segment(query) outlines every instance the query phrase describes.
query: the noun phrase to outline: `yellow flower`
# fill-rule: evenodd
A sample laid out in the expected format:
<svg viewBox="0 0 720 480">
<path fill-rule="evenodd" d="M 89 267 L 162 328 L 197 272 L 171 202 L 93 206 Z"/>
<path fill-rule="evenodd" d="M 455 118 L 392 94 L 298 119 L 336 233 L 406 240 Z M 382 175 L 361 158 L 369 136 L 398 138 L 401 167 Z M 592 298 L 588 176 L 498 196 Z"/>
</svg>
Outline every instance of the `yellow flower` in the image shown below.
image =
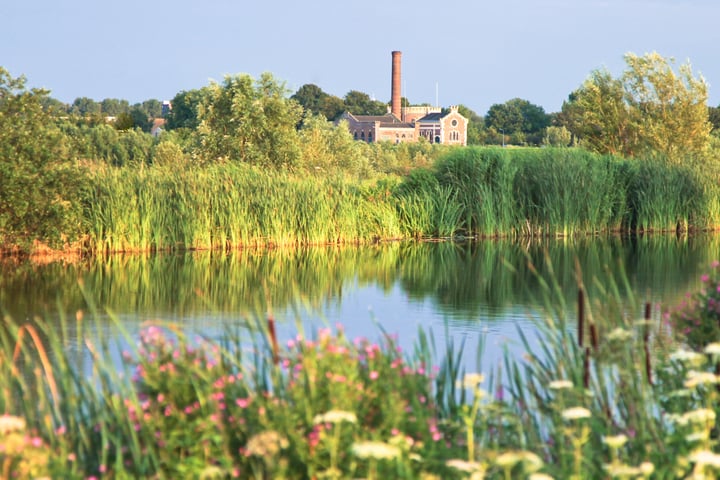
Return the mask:
<svg viewBox="0 0 720 480">
<path fill-rule="evenodd" d="M 551 381 L 548 386 L 551 389 L 555 390 L 566 389 L 570 389 L 574 387 L 574 385 L 571 381 L 567 380 L 554 380 L 556 381 Z"/>
<path fill-rule="evenodd" d="M 401 453 L 399 448 L 384 442 L 372 441 L 366 441 L 352 444 L 352 450 L 353 454 L 360 458 L 366 459 L 370 458 L 379 459 L 391 459 L 398 458 Z"/>
<path fill-rule="evenodd" d="M 16 416 L 6 415 L 2 415 L 0 418 L 0 434 L 3 435 L 14 432 L 21 432 L 25 430 L 26 424 L 24 419 Z"/>
<path fill-rule="evenodd" d="M 708 465 L 715 468 L 720 468 L 720 455 L 715 453 L 711 451 L 704 450 L 702 451 L 697 451 L 693 453 L 689 456 L 689 460 L 694 463 L 702 465 Z"/>
<path fill-rule="evenodd" d="M 561 413 L 562 417 L 567 420 L 575 420 L 579 419 L 588 418 L 591 416 L 591 412 L 587 408 L 581 407 L 572 407 L 565 410 Z"/>
<path fill-rule="evenodd" d="M 699 353 L 687 350 L 680 349 L 672 353 L 669 358 L 672 360 L 695 365 L 700 365 L 704 364 L 705 360 L 705 356 Z"/>
<path fill-rule="evenodd" d="M 622 447 L 626 443 L 628 439 L 626 435 L 620 434 L 621 435 L 609 436 L 603 436 L 603 442 L 612 448 L 616 449 Z"/>
<path fill-rule="evenodd" d="M 338 410 L 331 410 L 323 414 L 316 415 L 313 419 L 313 424 L 330 423 L 336 424 L 344 421 L 351 423 L 357 423 L 357 418 L 355 414 L 351 412 L 344 411 Z"/>
<path fill-rule="evenodd" d="M 532 473 L 528 478 L 528 480 L 555 480 L 550 475 L 543 473 Z"/>
<path fill-rule="evenodd" d="M 704 352 L 705 353 L 709 355 L 720 355 L 720 343 L 716 342 L 714 342 L 709 344 L 705 347 Z"/>
<path fill-rule="evenodd" d="M 447 466 L 455 469 L 460 471 L 469 473 L 478 472 L 484 470 L 481 464 L 477 462 L 471 462 L 460 459 L 452 459 L 445 462 Z"/>
<path fill-rule="evenodd" d="M 700 372 L 692 370 L 688 371 L 686 376 L 687 380 L 683 383 L 686 388 L 694 388 L 701 384 L 714 384 L 718 383 L 718 376 L 710 372 Z"/>
<path fill-rule="evenodd" d="M 693 424 L 714 423 L 716 416 L 715 410 L 703 408 L 687 412 L 682 415 L 677 419 L 677 423 L 681 425 Z"/>
<path fill-rule="evenodd" d="M 484 381 L 484 375 L 481 373 L 469 373 L 464 376 L 462 384 L 463 388 L 474 389 L 478 385 Z"/>
</svg>

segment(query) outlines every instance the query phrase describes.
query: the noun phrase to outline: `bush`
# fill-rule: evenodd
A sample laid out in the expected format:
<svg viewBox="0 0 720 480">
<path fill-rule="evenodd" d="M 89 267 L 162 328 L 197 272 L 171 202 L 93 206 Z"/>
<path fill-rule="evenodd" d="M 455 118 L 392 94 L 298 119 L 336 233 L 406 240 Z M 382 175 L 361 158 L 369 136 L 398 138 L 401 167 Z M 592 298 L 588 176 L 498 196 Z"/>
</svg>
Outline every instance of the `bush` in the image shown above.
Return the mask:
<svg viewBox="0 0 720 480">
<path fill-rule="evenodd" d="M 702 289 L 692 294 L 688 293 L 680 305 L 666 314 L 679 340 L 695 351 L 702 352 L 709 343 L 720 342 L 720 261 L 712 263 L 710 273 L 701 276 Z"/>
</svg>

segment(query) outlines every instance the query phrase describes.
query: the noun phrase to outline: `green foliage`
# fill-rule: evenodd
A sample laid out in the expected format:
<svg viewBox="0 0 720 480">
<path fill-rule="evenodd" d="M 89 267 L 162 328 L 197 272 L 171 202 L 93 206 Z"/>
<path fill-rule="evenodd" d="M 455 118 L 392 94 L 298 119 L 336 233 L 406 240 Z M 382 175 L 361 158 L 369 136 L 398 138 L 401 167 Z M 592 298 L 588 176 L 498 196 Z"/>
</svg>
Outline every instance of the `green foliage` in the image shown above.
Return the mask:
<svg viewBox="0 0 720 480">
<path fill-rule="evenodd" d="M 181 91 L 171 100 L 172 109 L 167 116 L 167 121 L 166 126 L 168 130 L 183 129 L 194 131 L 199 126 L 198 109 L 201 102 L 210 94 L 209 87 L 205 87 L 199 90 Z"/>
<path fill-rule="evenodd" d="M 344 96 L 345 110 L 357 115 L 382 115 L 387 113 L 387 105 L 382 102 L 374 100 L 367 94 L 356 90 L 351 90 Z"/>
<path fill-rule="evenodd" d="M 689 64 L 680 65 L 677 75 L 673 70 L 671 62 L 656 53 L 641 56 L 626 54 L 625 59 L 628 67 L 621 78 L 614 78 L 605 70 L 594 71 L 581 87 L 570 95 L 569 101 L 563 105 L 563 117 L 569 130 L 588 148 L 601 153 L 617 154 L 633 157 L 660 155 L 673 162 L 680 163 L 688 156 L 700 154 L 707 148 L 711 125 L 708 119 L 707 98 L 707 85 L 702 77 L 694 77 Z"/>
<path fill-rule="evenodd" d="M 710 274 L 703 274 L 701 278 L 701 288 L 697 291 L 688 295 L 680 304 L 666 313 L 666 319 L 671 325 L 680 342 L 698 352 L 703 352 L 708 345 L 712 343 L 720 342 L 720 264 L 716 260 L 711 266 Z"/>
<path fill-rule="evenodd" d="M 222 85 L 212 83 L 208 90 L 208 95 L 203 98 L 198 108 L 198 117 L 200 121 L 197 131 L 201 147 L 199 153 L 204 160 L 213 161 L 225 159 L 281 168 L 294 166 L 300 158 L 300 152 L 296 127 L 301 118 L 302 109 L 295 101 L 286 99 L 286 88 L 269 74 L 263 74 L 256 82 L 248 75 L 228 76 Z"/>
<path fill-rule="evenodd" d="M 74 241 L 81 230 L 81 221 L 78 198 L 84 175 L 83 170 L 73 167 L 68 161 L 66 139 L 49 114 L 43 110 L 41 99 L 48 95 L 44 90 L 25 90 L 25 78 L 12 78 L 6 70 L 0 67 L 0 242 L 5 246 L 20 245 L 25 247 L 35 240 L 47 241 L 54 246 L 65 241 Z"/>
<path fill-rule="evenodd" d="M 504 134 L 516 136 L 512 143 L 519 144 L 529 143 L 535 145 L 541 144 L 545 128 L 550 124 L 550 118 L 541 107 L 533 104 L 526 100 L 516 98 L 510 100 L 503 104 L 495 104 L 491 106 L 485 118 L 485 124 L 487 128 L 493 128 L 497 131 L 504 130 Z"/>
<path fill-rule="evenodd" d="M 299 88 L 297 92 L 290 97 L 299 103 L 305 110 L 306 114 L 311 113 L 314 115 L 322 115 L 328 120 L 334 120 L 343 113 L 346 109 L 345 103 L 338 97 L 328 94 L 314 84 L 305 84 Z"/>
<path fill-rule="evenodd" d="M 300 332 L 285 342 L 275 336 L 272 318 L 226 329 L 217 340 L 194 340 L 178 325 L 154 323 L 141 331 L 138 346 L 116 358 L 119 345 L 106 340 L 88 341 L 90 329 L 100 329 L 78 313 L 72 328 L 65 319 L 20 324 L 10 322 L 0 332 L 0 408 L 9 414 L 0 417 L 3 467 L 14 466 L 27 476 L 47 475 L 56 478 L 260 478 L 467 478 L 469 473 L 494 478 L 525 478 L 536 472 L 556 478 L 713 478 L 720 469 L 713 437 L 720 408 L 716 369 L 720 358 L 720 344 L 697 336 L 699 353 L 681 349 L 651 309 L 642 321 L 636 319 L 642 306 L 629 287 L 625 272 L 608 271 L 592 280 L 597 292 L 583 300 L 582 322 L 596 331 L 579 336 L 564 299 L 558 296 L 560 279 L 537 276 L 545 307 L 533 337 L 520 331 L 522 359 L 508 352 L 502 361 L 503 375 L 487 381 L 482 374 L 461 371 L 462 351 L 447 343 L 436 368 L 433 339 L 420 331 L 414 351 L 403 355 L 393 337 L 383 333 L 379 342 L 361 338 L 350 341 L 341 330 L 322 329 L 311 337 Z M 718 263 L 689 304 L 677 310 L 680 342 L 685 342 L 684 328 L 707 322 L 717 335 Z M 532 271 L 553 271 L 552 266 L 527 264 Z M 576 281 L 584 289 L 583 272 L 578 271 Z M 136 344 L 128 334 L 123 344 Z"/>
</svg>

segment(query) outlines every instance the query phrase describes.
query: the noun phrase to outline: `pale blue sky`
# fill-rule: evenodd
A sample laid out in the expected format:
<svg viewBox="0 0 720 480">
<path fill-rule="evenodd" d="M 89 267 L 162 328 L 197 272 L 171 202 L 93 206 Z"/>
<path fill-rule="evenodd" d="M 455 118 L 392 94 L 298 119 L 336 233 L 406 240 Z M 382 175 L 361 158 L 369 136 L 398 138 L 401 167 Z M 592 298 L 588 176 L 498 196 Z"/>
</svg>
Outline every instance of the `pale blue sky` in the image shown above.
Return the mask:
<svg viewBox="0 0 720 480">
<path fill-rule="evenodd" d="M 720 103 L 720 27 L 720 3 L 716 0 L 519 0 L 491 1 L 365 0 L 357 3 L 340 0 L 297 1 L 285 0 L 246 1 L 238 0 L 126 0 L 118 3 L 101 0 L 22 0 L 5 2 L 1 9 L 0 62 L 13 76 L 26 75 L 30 86 L 49 88 L 53 97 L 68 103 L 83 95 L 97 100 L 116 97 L 134 103 L 149 99 L 171 99 L 178 91 L 200 88 L 229 74 L 248 73 L 255 77 L 267 70 L 293 90 L 312 82 L 327 92 L 342 97 L 350 90 L 360 90 L 386 102 L 390 97 L 391 50 L 403 51 L 403 94 L 415 103 L 435 103 L 436 94 L 442 106 L 463 103 L 483 116 L 491 105 L 519 97 L 544 107 L 548 113 L 558 111 L 569 93 L 580 85 L 592 70 L 605 67 L 617 76 L 624 68 L 623 54 L 655 51 L 680 63 L 690 61 L 694 73 L 703 75 L 710 85 L 710 106 Z"/>
</svg>

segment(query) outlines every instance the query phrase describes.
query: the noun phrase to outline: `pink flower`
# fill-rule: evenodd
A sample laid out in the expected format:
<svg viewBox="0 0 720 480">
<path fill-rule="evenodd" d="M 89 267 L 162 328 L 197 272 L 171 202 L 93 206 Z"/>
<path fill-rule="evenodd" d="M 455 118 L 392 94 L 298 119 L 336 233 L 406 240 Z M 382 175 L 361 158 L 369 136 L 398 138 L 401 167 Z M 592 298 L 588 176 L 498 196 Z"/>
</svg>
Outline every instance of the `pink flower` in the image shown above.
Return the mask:
<svg viewBox="0 0 720 480">
<path fill-rule="evenodd" d="M 371 380 L 375 380 L 379 377 L 379 373 L 376 371 L 371 371 L 369 375 L 369 377 Z"/>
<path fill-rule="evenodd" d="M 236 404 L 241 408 L 247 408 L 250 402 L 249 403 L 249 399 L 245 398 L 240 398 L 236 400 Z"/>
<path fill-rule="evenodd" d="M 706 283 L 709 281 L 709 275 L 705 274 L 704 273 L 701 277 L 701 282 Z"/>
</svg>

